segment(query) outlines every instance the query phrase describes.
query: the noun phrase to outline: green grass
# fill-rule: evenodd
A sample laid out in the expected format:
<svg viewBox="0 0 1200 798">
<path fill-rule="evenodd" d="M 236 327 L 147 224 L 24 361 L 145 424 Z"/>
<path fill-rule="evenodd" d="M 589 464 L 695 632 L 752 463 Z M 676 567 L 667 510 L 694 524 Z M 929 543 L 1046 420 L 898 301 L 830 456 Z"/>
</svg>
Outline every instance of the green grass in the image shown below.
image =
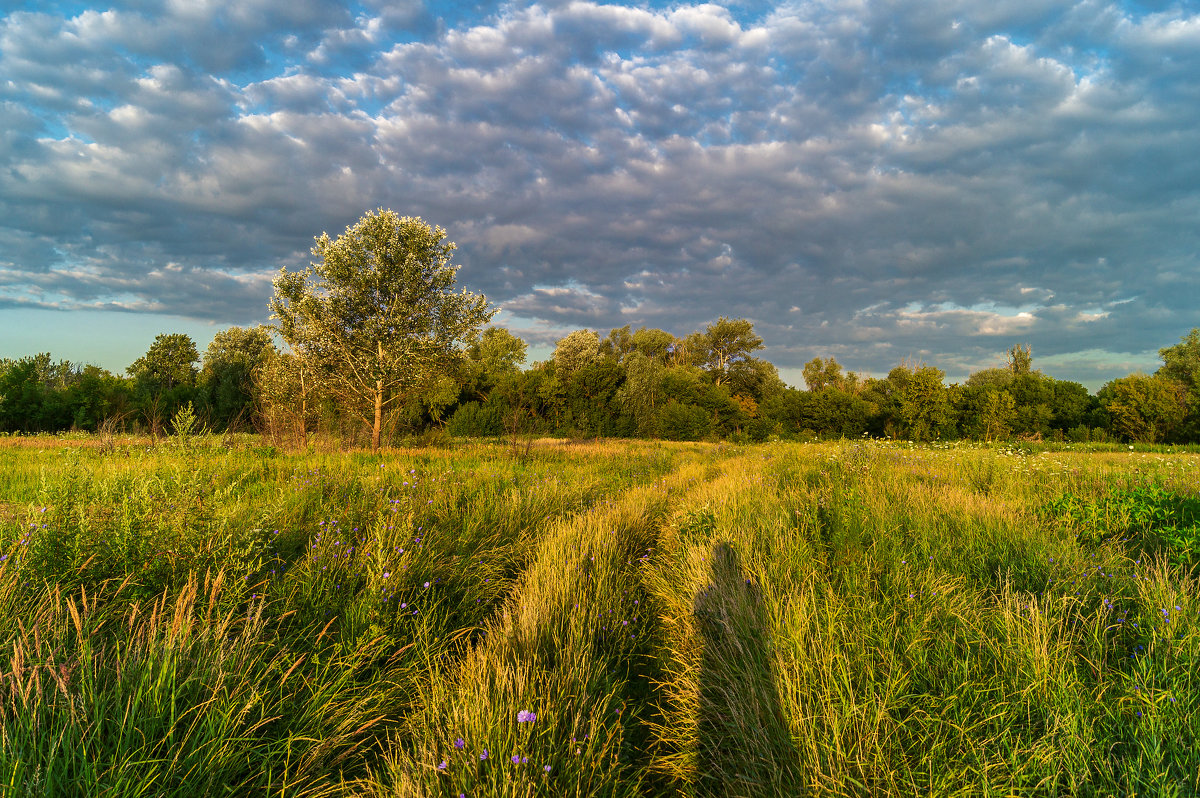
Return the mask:
<svg viewBox="0 0 1200 798">
<path fill-rule="evenodd" d="M 1196 529 L 1200 456 L 1187 451 L 844 443 L 760 445 L 539 442 L 519 458 L 505 446 L 471 443 L 381 453 L 277 453 L 254 440 L 197 437 L 186 445 L 29 438 L 0 442 L 0 795 L 233 795 L 358 796 L 1194 795 L 1200 792 Z"/>
</svg>

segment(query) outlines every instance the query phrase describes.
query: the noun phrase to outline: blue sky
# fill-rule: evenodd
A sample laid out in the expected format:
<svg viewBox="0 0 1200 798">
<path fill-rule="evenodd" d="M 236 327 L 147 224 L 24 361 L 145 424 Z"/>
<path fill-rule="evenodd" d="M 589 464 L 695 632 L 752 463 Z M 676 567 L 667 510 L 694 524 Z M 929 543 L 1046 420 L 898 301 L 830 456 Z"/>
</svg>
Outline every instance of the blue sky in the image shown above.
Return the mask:
<svg viewBox="0 0 1200 798">
<path fill-rule="evenodd" d="M 538 357 L 571 329 L 652 326 L 685 335 L 722 315 L 751 318 L 788 382 L 810 358 L 834 356 L 849 369 L 880 376 L 902 361 L 932 363 L 955 379 L 1001 363 L 1009 345 L 1028 342 L 1043 371 L 1096 388 L 1108 379 L 1158 367 L 1157 352 L 1200 324 L 1200 157 L 1200 10 L 1195 3 L 1035 2 L 1031 0 L 656 4 L 586 2 L 448 3 L 298 0 L 132 0 L 108 4 L 11 2 L 0 18 L 0 357 L 40 351 L 121 371 L 161 332 L 188 332 L 202 348 L 223 327 L 265 322 L 272 275 L 280 268 L 305 266 L 314 235 L 338 233 L 369 209 L 385 207 L 441 225 L 458 245 L 459 281 L 503 308 L 497 321 L 529 340 Z"/>
</svg>

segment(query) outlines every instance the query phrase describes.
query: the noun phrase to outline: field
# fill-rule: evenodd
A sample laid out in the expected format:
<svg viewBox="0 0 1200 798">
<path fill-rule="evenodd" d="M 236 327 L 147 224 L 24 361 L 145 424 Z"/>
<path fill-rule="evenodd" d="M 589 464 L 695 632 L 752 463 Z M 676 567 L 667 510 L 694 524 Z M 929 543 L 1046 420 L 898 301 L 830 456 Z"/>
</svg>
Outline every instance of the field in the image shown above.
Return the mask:
<svg viewBox="0 0 1200 798">
<path fill-rule="evenodd" d="M 281 453 L 247 439 L 187 438 L 163 441 L 0 439 L 0 794 L 7 796 L 377 796 L 1194 795 L 1200 793 L 1200 626 L 1197 622 L 1200 455 L 1166 450 L 1087 452 L 863 442 L 757 445 L 538 442 L 520 453 L 500 444 L 471 444 L 369 453 Z"/>
</svg>

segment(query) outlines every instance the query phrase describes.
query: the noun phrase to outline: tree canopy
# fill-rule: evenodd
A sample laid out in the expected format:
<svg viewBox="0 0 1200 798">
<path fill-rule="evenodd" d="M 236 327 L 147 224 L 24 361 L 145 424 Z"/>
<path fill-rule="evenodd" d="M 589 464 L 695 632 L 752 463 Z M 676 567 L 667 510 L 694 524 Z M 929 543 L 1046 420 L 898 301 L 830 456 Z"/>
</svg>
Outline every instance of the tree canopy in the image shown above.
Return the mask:
<svg viewBox="0 0 1200 798">
<path fill-rule="evenodd" d="M 461 355 L 461 349 L 495 313 L 484 296 L 454 290 L 458 268 L 449 261 L 456 246 L 446 240 L 446 231 L 413 217 L 402 217 L 389 209 L 367 213 L 335 240 L 322 233 L 311 252 L 319 259 L 301 272 L 279 271 L 269 308 L 286 343 L 303 358 L 348 411 L 362 420 L 371 430 L 372 448 L 379 448 L 384 412 L 427 388 Z"/>
</svg>

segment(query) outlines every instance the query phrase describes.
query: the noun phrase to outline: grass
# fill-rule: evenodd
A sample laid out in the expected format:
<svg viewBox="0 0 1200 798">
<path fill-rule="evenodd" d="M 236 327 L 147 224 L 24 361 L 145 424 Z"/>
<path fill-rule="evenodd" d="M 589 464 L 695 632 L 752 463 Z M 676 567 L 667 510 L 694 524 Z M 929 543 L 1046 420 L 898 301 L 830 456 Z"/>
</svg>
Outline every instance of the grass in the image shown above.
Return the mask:
<svg viewBox="0 0 1200 798">
<path fill-rule="evenodd" d="M 21 438 L 0 445 L 0 795 L 221 795 L 356 796 L 1194 795 L 1200 790 L 1196 536 L 1200 455 L 1184 451 L 843 443 L 759 445 L 537 442 L 519 458 L 502 445 L 472 443 L 384 452 L 284 454 L 245 440 L 196 438 L 186 444 Z"/>
</svg>

